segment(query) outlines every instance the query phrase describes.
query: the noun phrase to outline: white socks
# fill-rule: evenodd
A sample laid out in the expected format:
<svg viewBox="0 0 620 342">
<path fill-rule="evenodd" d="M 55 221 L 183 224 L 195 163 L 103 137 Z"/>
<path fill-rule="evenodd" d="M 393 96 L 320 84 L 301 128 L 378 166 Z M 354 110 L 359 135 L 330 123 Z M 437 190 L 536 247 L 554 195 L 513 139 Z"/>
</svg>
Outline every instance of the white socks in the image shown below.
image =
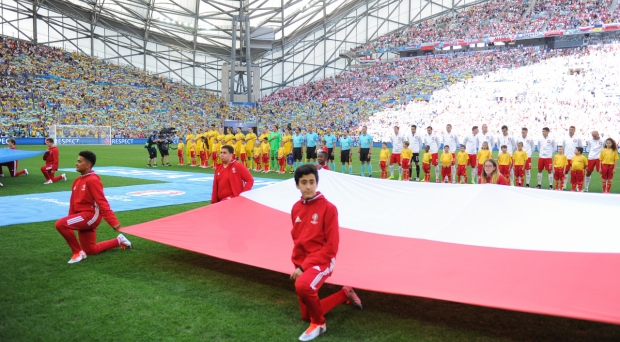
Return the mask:
<svg viewBox="0 0 620 342">
<path fill-rule="evenodd" d="M 438 178 L 441 177 L 441 175 L 440 170 L 438 164 L 436 167 L 435 165 L 435 169 L 436 179 L 440 179 Z"/>
<path fill-rule="evenodd" d="M 584 185 L 583 189 L 587 191 L 589 187 L 590 179 L 591 181 L 591 175 L 590 177 L 586 176 L 585 179 Z"/>
<path fill-rule="evenodd" d="M 554 186 L 554 178 L 552 174 L 550 173 L 548 174 L 549 182 L 549 186 L 552 187 Z"/>
<path fill-rule="evenodd" d="M 452 182 L 455 183 L 456 181 L 456 166 L 454 165 L 452 165 Z"/>
<path fill-rule="evenodd" d="M 510 172 L 510 181 L 511 185 L 515 184 L 515 178 L 514 169 L 511 169 Z"/>
<path fill-rule="evenodd" d="M 389 167 L 390 172 L 390 176 L 393 177 L 394 175 L 394 169 L 393 164 L 390 164 Z"/>
<path fill-rule="evenodd" d="M 542 172 L 539 172 L 537 175 L 537 185 L 542 186 L 541 184 L 542 182 Z"/>
<path fill-rule="evenodd" d="M 475 168 L 472 168 L 472 178 L 475 184 L 476 182 L 477 184 L 478 177 L 477 172 L 478 174 L 478 170 L 477 167 L 473 167 Z"/>
<path fill-rule="evenodd" d="M 403 172 L 403 168 L 401 167 L 399 167 L 399 179 L 402 179 Z"/>
<path fill-rule="evenodd" d="M 526 184 L 528 185 L 530 184 L 531 176 L 531 170 L 526 170 L 525 172 L 526 180 Z"/>
<path fill-rule="evenodd" d="M 566 174 L 564 180 L 564 187 L 565 189 L 567 185 L 569 180 L 570 174 Z"/>
</svg>

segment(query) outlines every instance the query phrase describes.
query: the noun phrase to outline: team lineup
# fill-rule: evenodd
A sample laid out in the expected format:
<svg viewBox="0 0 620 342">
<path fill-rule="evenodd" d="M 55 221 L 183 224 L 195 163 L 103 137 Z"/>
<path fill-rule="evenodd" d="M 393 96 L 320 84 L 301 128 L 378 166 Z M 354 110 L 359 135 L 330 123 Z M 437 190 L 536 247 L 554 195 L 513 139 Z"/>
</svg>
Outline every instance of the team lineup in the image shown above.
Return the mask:
<svg viewBox="0 0 620 342">
<path fill-rule="evenodd" d="M 610 193 L 618 155 L 616 142 L 611 138 L 603 140 L 597 131 L 591 132 L 591 137 L 585 141 L 575 135 L 575 126 L 570 126 L 568 136 L 561 138 L 551 137 L 549 128 L 543 128 L 539 139 L 524 126 L 519 136 L 509 135 L 507 126 L 502 126 L 500 135 L 494 136 L 485 125 L 472 127 L 471 133 L 460 139 L 448 123 L 445 133 L 439 135 L 429 126 L 424 134 L 420 133 L 416 125 L 412 125 L 407 133 L 403 133 L 398 126 L 394 126 L 394 132 L 383 141 L 379 154 L 380 178 L 395 179 L 395 170 L 398 170 L 398 180 L 431 182 L 431 167 L 434 167 L 435 183 L 485 183 L 492 177 L 494 183 L 541 188 L 543 176 L 546 171 L 550 189 L 565 190 L 570 182 L 573 191 L 588 191 L 592 173 L 596 171 L 601 175 L 603 193 Z M 252 171 L 261 172 L 293 173 L 296 168 L 305 163 L 312 163 L 321 168 L 337 171 L 336 160 L 340 159 L 340 172 L 353 174 L 353 148 L 357 145 L 357 156 L 361 164 L 360 176 L 373 176 L 371 163 L 373 140 L 364 125 L 355 140 L 347 129 L 337 135 L 329 127 L 320 135 L 310 126 L 305 133 L 298 127 L 293 130 L 289 127 L 281 134 L 278 125 L 273 125 L 271 131 L 266 126 L 258 137 L 251 127 L 246 135 L 238 127 L 235 135 L 229 126 L 226 132 L 212 124 L 209 132 L 194 134 L 190 129 L 184 140 L 179 140 L 178 149 L 179 165 L 198 166 L 204 168 L 215 168 L 221 164 L 219 153 L 222 146 L 228 145 L 234 148 L 234 158 L 239 160 Z M 536 149 L 539 153 L 535 186 L 531 181 L 532 154 Z M 492 158 L 492 151 L 496 147 L 500 150 L 496 161 Z M 489 161 L 489 172 L 485 173 L 485 161 Z M 587 158 L 583 153 L 587 146 Z M 468 179 L 468 171 L 472 179 Z"/>
</svg>

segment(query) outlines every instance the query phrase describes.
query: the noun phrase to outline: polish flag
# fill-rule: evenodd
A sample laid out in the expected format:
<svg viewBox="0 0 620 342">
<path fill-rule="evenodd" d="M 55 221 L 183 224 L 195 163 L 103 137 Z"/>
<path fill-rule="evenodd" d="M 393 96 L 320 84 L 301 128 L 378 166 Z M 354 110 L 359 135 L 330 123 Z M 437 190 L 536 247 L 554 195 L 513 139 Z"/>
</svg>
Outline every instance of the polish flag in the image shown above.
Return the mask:
<svg viewBox="0 0 620 342">
<path fill-rule="evenodd" d="M 538 190 L 496 185 L 462 185 L 402 182 L 352 176 L 321 170 L 319 174 L 319 189 L 328 200 L 335 204 L 339 211 L 340 243 L 334 272 L 328 283 L 387 293 L 425 297 L 483 306 L 620 324 L 620 243 L 620 231 L 615 213 L 620 207 L 620 196 Z M 274 185 L 247 192 L 236 198 L 165 218 L 122 229 L 123 232 L 191 251 L 288 274 L 295 269 L 291 261 L 292 246 L 290 209 L 300 196 L 292 179 Z"/>
</svg>

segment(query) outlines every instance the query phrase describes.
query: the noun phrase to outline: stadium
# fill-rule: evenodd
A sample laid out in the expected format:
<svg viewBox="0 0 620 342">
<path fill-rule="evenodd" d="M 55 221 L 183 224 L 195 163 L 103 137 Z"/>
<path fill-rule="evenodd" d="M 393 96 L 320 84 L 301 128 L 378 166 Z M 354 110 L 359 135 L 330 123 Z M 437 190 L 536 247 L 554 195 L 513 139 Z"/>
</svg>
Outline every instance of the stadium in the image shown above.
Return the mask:
<svg viewBox="0 0 620 342">
<path fill-rule="evenodd" d="M 614 180 L 620 134 L 620 8 L 618 0 L 364 0 L 211 1 L 197 0 L 54 0 L 32 1 L 0 0 L 0 230 L 3 234 L 0 251 L 0 337 L 2 341 L 132 340 L 283 341 L 620 341 L 619 249 L 615 212 L 620 206 L 620 182 Z"/>
</svg>

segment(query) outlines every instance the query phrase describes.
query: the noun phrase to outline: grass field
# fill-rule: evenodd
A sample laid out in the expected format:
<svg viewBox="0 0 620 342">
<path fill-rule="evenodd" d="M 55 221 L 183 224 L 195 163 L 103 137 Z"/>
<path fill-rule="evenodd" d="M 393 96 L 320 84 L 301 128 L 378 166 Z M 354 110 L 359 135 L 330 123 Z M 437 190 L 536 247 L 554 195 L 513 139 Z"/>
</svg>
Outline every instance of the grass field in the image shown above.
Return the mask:
<svg viewBox="0 0 620 342">
<path fill-rule="evenodd" d="M 118 249 L 89 257 L 86 261 L 73 265 L 66 264 L 71 252 L 50 221 L 1 227 L 0 254 L 0 341 L 294 341 L 308 325 L 300 319 L 293 285 L 286 275 L 225 261 L 129 236 L 136 248 L 128 251 Z M 328 332 L 317 340 L 324 341 L 620 341 L 620 326 L 473 306 L 422 298 L 391 295 L 358 290 L 367 310 L 360 312 L 348 306 L 340 306 L 327 316 Z M 20 167 L 29 169 L 31 176 L 0 179 L 5 186 L 0 189 L 0 196 L 50 191 L 68 190 L 76 174 L 68 174 L 69 182 L 43 186 L 40 157 L 20 162 Z M 98 166 L 146 167 L 146 151 L 140 146 L 89 147 L 98 154 Z M 203 206 L 209 202 L 198 203 L 122 212 L 116 214 L 125 227 Z M 80 147 L 60 146 L 61 168 L 72 167 Z M 121 186 L 148 182 L 134 179 L 101 176 L 106 187 Z M 99 241 L 117 236 L 104 222 L 98 231 Z M 600 180 L 596 174 L 589 191 L 600 192 Z M 172 166 L 164 169 L 209 172 L 202 169 Z M 291 175 L 261 174 L 261 177 L 285 178 Z M 334 292 L 338 287 L 324 286 L 322 294 Z M 41 149 L 45 147 L 24 147 L 22 149 Z M 375 176 L 380 168 L 374 164 Z M 355 170 L 359 173 L 359 165 L 355 162 Z"/>
</svg>

